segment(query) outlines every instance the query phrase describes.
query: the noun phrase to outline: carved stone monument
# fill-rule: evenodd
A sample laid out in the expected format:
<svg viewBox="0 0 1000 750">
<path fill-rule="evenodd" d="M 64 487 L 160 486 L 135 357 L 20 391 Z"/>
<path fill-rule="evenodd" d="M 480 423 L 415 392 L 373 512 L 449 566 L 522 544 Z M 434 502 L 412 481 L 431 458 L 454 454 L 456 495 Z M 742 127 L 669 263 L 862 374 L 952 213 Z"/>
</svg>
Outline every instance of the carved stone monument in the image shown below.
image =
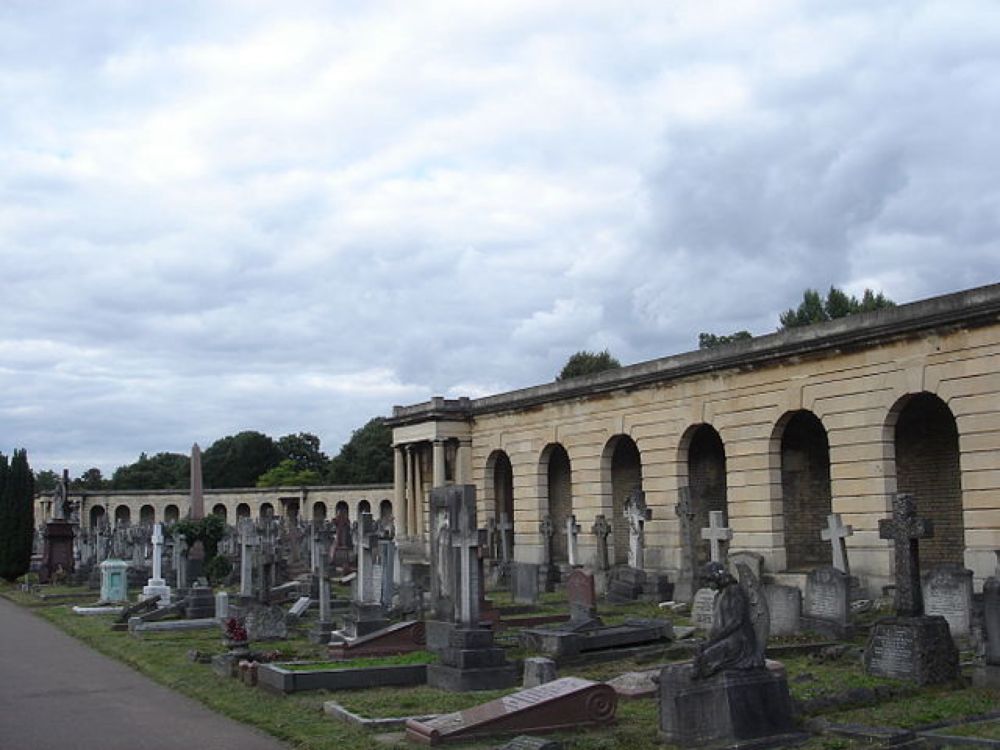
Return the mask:
<svg viewBox="0 0 1000 750">
<path fill-rule="evenodd" d="M 674 596 L 677 601 L 691 602 L 695 592 L 694 579 L 698 564 L 699 531 L 696 526 L 697 515 L 693 507 L 690 494 L 690 488 L 685 486 L 678 490 L 679 499 L 675 507 L 675 512 L 678 518 L 679 526 L 680 550 L 680 566 L 677 583 L 675 585 Z"/>
<path fill-rule="evenodd" d="M 70 574 L 74 569 L 73 543 L 74 537 L 73 525 L 67 519 L 70 509 L 68 496 L 69 484 L 69 470 L 65 470 L 53 493 L 52 506 L 52 518 L 46 522 L 43 537 L 42 564 L 39 572 L 41 582 L 46 583 Z"/>
<path fill-rule="evenodd" d="M 892 500 L 892 518 L 879 520 L 879 537 L 894 541 L 896 588 L 895 592 L 896 616 L 879 620 L 872 628 L 864 655 L 865 668 L 870 674 L 908 680 L 923 684 L 947 682 L 956 679 L 959 674 L 958 651 L 952 639 L 947 621 L 943 616 L 925 616 L 919 569 L 918 540 L 933 536 L 933 526 L 929 520 L 917 517 L 915 499 L 909 494 L 898 494 Z"/>
<path fill-rule="evenodd" d="M 802 627 L 836 639 L 844 639 L 850 636 L 849 580 L 847 574 L 836 567 L 827 566 L 813 570 L 807 575 L 802 616 Z"/>
<path fill-rule="evenodd" d="M 664 741 L 682 747 L 732 745 L 794 733 L 793 708 L 783 668 L 775 662 L 765 663 L 764 653 L 769 627 L 769 615 L 759 583 L 745 565 L 740 568 L 741 582 L 737 583 L 720 562 L 709 562 L 703 568 L 703 577 L 709 585 L 719 591 L 709 640 L 699 648 L 692 663 L 664 667 L 658 677 L 660 736 Z"/>
<path fill-rule="evenodd" d="M 922 576 L 922 584 L 925 614 L 942 616 L 947 620 L 953 637 L 969 637 L 971 630 L 973 595 L 973 572 L 963 566 L 955 564 L 943 564 L 933 568 Z"/>
</svg>

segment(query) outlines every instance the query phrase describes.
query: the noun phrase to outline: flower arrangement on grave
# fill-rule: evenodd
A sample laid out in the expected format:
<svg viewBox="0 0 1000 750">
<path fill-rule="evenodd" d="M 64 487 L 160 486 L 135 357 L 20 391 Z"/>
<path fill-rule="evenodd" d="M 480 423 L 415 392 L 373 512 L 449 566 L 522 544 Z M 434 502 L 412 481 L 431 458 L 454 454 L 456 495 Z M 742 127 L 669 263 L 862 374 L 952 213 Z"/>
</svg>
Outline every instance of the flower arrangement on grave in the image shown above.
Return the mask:
<svg viewBox="0 0 1000 750">
<path fill-rule="evenodd" d="M 242 621 L 236 617 L 230 617 L 225 623 L 225 629 L 226 643 L 231 647 L 245 646 L 248 641 L 248 633 Z"/>
</svg>

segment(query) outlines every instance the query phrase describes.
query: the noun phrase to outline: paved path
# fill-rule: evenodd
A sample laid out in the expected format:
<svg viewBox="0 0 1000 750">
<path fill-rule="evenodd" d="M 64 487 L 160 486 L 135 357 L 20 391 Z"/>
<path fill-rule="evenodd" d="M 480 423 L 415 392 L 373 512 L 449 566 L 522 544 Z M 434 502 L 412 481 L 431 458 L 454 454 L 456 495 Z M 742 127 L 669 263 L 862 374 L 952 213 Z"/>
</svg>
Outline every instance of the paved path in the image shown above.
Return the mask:
<svg viewBox="0 0 1000 750">
<path fill-rule="evenodd" d="M 40 618 L 0 596 L 0 750 L 228 750 L 287 750 L 287 746 L 260 732 L 215 713 L 195 701 L 165 688 L 126 666 L 90 649 Z"/>
</svg>

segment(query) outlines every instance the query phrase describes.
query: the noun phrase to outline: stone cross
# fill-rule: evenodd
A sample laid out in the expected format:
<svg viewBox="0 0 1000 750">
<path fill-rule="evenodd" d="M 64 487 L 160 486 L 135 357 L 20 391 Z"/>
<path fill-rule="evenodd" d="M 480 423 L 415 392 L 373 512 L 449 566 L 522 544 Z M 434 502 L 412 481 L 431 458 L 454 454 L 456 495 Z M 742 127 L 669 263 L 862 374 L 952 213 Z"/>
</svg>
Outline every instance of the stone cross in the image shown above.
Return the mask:
<svg viewBox="0 0 1000 750">
<path fill-rule="evenodd" d="M 496 548 L 497 536 L 496 520 L 492 518 L 487 518 L 486 522 L 485 537 L 485 544 L 480 550 L 486 550 L 486 554 L 491 557 L 495 557 L 494 552 Z"/>
<path fill-rule="evenodd" d="M 652 515 L 645 503 L 645 495 L 641 490 L 635 489 L 629 493 L 625 504 L 624 515 L 629 527 L 629 566 L 638 569 L 644 568 L 644 524 Z"/>
<path fill-rule="evenodd" d="M 152 539 L 153 550 L 152 557 L 152 578 L 156 580 L 162 580 L 162 555 L 164 540 L 161 523 L 155 523 Z"/>
<path fill-rule="evenodd" d="M 253 596 L 253 553 L 252 548 L 259 545 L 260 541 L 252 522 L 247 521 L 241 529 L 240 537 L 241 553 L 241 566 L 240 575 L 241 579 L 240 596 L 249 598 Z"/>
<path fill-rule="evenodd" d="M 695 523 L 697 515 L 691 501 L 690 488 L 685 486 L 678 489 L 679 499 L 675 507 L 675 513 L 678 517 L 680 526 L 679 533 L 681 543 L 682 555 L 681 566 L 684 571 L 692 572 L 697 569 L 698 561 L 697 547 L 698 543 L 698 535 Z"/>
<path fill-rule="evenodd" d="M 881 539 L 892 540 L 894 544 L 895 562 L 895 602 L 897 617 L 917 617 L 923 614 L 923 605 L 919 563 L 918 539 L 933 537 L 933 523 L 928 519 L 916 517 L 916 500 L 911 494 L 898 494 L 893 497 L 892 508 L 892 519 L 879 519 L 879 535 Z"/>
<path fill-rule="evenodd" d="M 539 524 L 539 532 L 542 538 L 544 557 L 543 559 L 546 564 L 551 562 L 551 547 L 552 537 L 555 530 L 550 516 L 546 515 Z"/>
<path fill-rule="evenodd" d="M 710 558 L 712 562 L 717 562 L 724 563 L 722 543 L 728 543 L 733 537 L 733 530 L 724 526 L 723 511 L 709 511 L 709 527 L 701 530 L 701 538 L 710 542 Z"/>
<path fill-rule="evenodd" d="M 458 550 L 460 560 L 459 567 L 461 576 L 460 587 L 460 618 L 462 625 L 468 628 L 478 627 L 479 613 L 479 596 L 477 591 L 478 573 L 477 569 L 478 558 L 479 533 L 476 527 L 474 505 L 471 510 L 464 496 L 459 509 L 458 529 L 452 532 L 452 546 Z"/>
<path fill-rule="evenodd" d="M 605 515 L 601 514 L 596 516 L 594 525 L 592 526 L 591 531 L 597 538 L 597 569 L 602 571 L 609 569 L 609 557 L 607 545 L 607 539 L 612 530 L 608 523 Z"/>
<path fill-rule="evenodd" d="M 174 536 L 173 559 L 176 587 L 179 591 L 187 588 L 187 566 L 186 562 L 187 544 L 185 535 L 174 532 Z"/>
<path fill-rule="evenodd" d="M 827 528 L 821 529 L 820 534 L 822 540 L 830 542 L 832 546 L 833 566 L 849 576 L 850 572 L 846 546 L 846 537 L 853 536 L 853 527 L 849 525 L 844 525 L 840 513 L 830 513 L 827 518 Z"/>
<path fill-rule="evenodd" d="M 374 586 L 373 571 L 373 552 L 372 541 L 377 529 L 372 519 L 371 512 L 363 511 L 360 515 L 358 523 L 356 544 L 357 548 L 357 601 L 364 603 L 373 601 L 373 590 Z"/>
<path fill-rule="evenodd" d="M 319 622 L 324 624 L 331 622 L 330 603 L 330 589 L 325 570 L 330 532 L 325 523 L 315 522 L 311 536 L 314 562 L 315 567 L 313 569 L 318 581 L 319 609 Z"/>
<path fill-rule="evenodd" d="M 509 561 L 510 555 L 510 542 L 509 533 L 514 529 L 511 521 L 507 516 L 505 512 L 501 512 L 499 518 L 498 529 L 500 534 L 501 544 L 501 557 L 504 562 Z"/>
<path fill-rule="evenodd" d="M 572 567 L 579 565 L 578 544 L 577 546 L 578 537 L 581 527 L 576 521 L 575 515 L 570 515 L 566 520 L 567 547 L 568 557 L 568 564 Z"/>
</svg>

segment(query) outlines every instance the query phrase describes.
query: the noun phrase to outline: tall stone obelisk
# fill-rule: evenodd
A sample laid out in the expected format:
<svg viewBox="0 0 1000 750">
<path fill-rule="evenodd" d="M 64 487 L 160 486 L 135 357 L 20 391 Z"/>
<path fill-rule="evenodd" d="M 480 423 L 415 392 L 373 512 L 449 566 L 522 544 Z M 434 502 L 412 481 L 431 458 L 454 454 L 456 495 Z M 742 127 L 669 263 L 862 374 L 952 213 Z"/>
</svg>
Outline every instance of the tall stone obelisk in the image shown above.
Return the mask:
<svg viewBox="0 0 1000 750">
<path fill-rule="evenodd" d="M 203 485 L 201 462 L 201 454 L 199 446 L 196 442 L 192 447 L 190 463 L 190 499 L 189 518 L 194 521 L 204 519 L 204 508 Z M 203 542 L 199 539 L 190 544 L 187 553 L 187 580 L 194 586 L 204 575 L 205 551 Z"/>
<path fill-rule="evenodd" d="M 200 446 L 196 443 L 192 446 L 190 464 L 190 518 L 193 520 L 199 520 L 204 518 L 204 508 L 203 483 Z"/>
</svg>

